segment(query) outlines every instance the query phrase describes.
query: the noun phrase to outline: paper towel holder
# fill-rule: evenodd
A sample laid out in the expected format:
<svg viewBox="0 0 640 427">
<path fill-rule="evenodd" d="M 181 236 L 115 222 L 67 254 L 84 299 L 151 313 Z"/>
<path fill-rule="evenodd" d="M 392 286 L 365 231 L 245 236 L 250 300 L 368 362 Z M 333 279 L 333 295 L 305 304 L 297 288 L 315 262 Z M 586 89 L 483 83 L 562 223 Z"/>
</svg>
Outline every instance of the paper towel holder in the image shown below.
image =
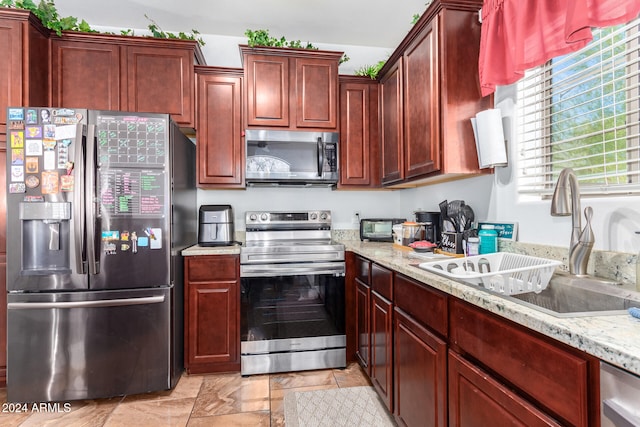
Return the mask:
<svg viewBox="0 0 640 427">
<path fill-rule="evenodd" d="M 481 111 L 471 118 L 478 158 L 478 161 L 480 169 L 507 166 L 508 164 L 506 149 L 506 142 L 502 120 L 501 110 L 495 108 Z"/>
</svg>

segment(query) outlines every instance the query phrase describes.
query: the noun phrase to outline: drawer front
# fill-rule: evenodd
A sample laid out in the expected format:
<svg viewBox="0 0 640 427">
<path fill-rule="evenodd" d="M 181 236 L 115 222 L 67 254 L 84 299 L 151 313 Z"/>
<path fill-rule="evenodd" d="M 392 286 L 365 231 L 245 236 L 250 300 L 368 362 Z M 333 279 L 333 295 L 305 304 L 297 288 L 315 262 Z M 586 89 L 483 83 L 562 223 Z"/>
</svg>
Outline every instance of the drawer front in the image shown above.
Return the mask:
<svg viewBox="0 0 640 427">
<path fill-rule="evenodd" d="M 372 289 L 387 299 L 393 302 L 393 272 L 386 268 L 378 265 L 372 262 L 371 267 L 371 285 Z"/>
<path fill-rule="evenodd" d="M 187 264 L 187 276 L 189 282 L 229 281 L 233 281 L 238 280 L 239 274 L 239 255 L 211 255 L 209 256 L 191 256 L 185 257 Z"/>
<path fill-rule="evenodd" d="M 370 270 L 371 262 L 368 260 L 359 256 L 356 256 L 356 260 L 355 264 L 356 268 L 356 277 L 361 280 L 364 284 L 370 285 Z"/>
<path fill-rule="evenodd" d="M 588 402 L 589 367 L 587 360 L 566 350 L 512 323 L 481 311 L 458 300 L 452 300 L 450 307 L 450 345 L 456 346 L 504 379 L 517 387 L 543 406 L 573 426 L 587 426 L 589 421 Z"/>
<path fill-rule="evenodd" d="M 396 306 L 412 316 L 417 321 L 423 325 L 432 329 L 443 336 L 447 335 L 448 328 L 447 305 L 447 296 L 443 293 L 400 274 L 396 274 L 394 285 L 394 301 Z"/>
<path fill-rule="evenodd" d="M 514 426 L 518 425 L 527 427 L 560 426 L 554 419 L 548 416 L 523 399 L 513 393 L 485 372 L 455 353 L 450 351 L 449 360 L 449 426 L 456 427 L 479 426 Z"/>
</svg>

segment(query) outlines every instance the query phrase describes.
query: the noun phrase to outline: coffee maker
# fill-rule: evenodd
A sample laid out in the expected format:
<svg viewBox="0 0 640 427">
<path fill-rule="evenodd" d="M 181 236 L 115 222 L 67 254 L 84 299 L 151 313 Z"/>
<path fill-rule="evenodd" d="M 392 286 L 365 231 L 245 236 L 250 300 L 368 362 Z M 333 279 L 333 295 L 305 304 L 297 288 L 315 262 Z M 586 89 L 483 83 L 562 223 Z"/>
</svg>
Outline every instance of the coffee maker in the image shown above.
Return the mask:
<svg viewBox="0 0 640 427">
<path fill-rule="evenodd" d="M 436 212 L 416 211 L 414 213 L 416 218 L 416 222 L 424 226 L 424 239 L 435 244 L 439 244 L 441 237 L 441 229 L 442 231 L 441 223 L 440 212 Z"/>
</svg>

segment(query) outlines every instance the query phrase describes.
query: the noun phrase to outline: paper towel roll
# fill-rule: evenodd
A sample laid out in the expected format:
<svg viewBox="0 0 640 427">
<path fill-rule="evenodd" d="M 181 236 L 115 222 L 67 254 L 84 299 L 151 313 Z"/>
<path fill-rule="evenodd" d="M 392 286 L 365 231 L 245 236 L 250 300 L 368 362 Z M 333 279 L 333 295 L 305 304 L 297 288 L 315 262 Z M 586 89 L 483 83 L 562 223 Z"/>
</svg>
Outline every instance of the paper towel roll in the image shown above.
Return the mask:
<svg viewBox="0 0 640 427">
<path fill-rule="evenodd" d="M 502 122 L 501 109 L 488 109 L 478 113 L 475 118 L 471 118 L 476 144 L 479 164 L 480 168 L 484 168 L 507 165 L 506 147 Z"/>
</svg>

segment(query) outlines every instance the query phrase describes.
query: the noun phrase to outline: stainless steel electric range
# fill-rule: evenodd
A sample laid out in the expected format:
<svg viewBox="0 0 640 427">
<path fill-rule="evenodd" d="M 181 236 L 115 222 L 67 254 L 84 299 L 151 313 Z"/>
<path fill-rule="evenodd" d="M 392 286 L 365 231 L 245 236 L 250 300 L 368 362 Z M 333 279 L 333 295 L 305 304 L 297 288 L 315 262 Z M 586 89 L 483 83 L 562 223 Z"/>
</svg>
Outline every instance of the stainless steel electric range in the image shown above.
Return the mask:
<svg viewBox="0 0 640 427">
<path fill-rule="evenodd" d="M 245 375 L 342 367 L 346 366 L 345 307 L 345 292 L 344 285 L 345 267 L 344 246 L 331 242 L 331 211 L 314 211 L 277 212 L 259 211 L 246 212 L 246 245 L 241 248 L 241 374 Z"/>
</svg>

